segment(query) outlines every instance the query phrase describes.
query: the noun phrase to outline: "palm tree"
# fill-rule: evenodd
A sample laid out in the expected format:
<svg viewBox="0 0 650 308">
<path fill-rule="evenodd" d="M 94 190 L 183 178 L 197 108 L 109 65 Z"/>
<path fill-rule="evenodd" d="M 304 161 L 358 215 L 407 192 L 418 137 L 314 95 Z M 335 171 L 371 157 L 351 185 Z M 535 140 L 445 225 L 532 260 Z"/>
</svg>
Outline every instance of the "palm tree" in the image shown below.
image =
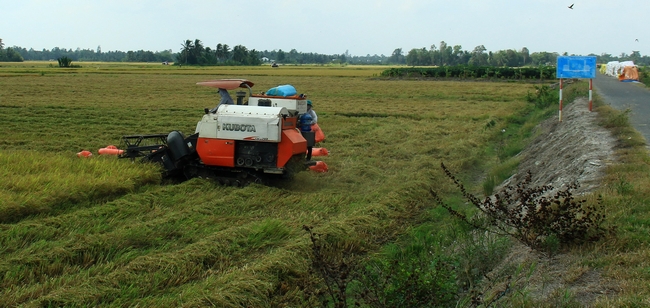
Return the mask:
<svg viewBox="0 0 650 308">
<path fill-rule="evenodd" d="M 199 63 L 203 53 L 204 47 L 202 43 L 199 39 L 195 39 L 194 43 L 194 47 L 191 52 L 191 59 L 189 60 L 195 60 L 190 62 L 193 64 L 197 64 Z"/>
<path fill-rule="evenodd" d="M 182 44 L 180 45 L 182 46 L 181 53 L 181 57 L 180 62 L 184 62 L 186 65 L 188 61 L 188 58 L 192 52 L 192 51 L 194 48 L 194 46 L 191 40 L 187 40 Z"/>
<path fill-rule="evenodd" d="M 216 47 L 215 54 L 218 63 L 219 62 L 220 62 L 223 56 L 223 46 L 220 42 Z"/>
<path fill-rule="evenodd" d="M 226 61 L 230 58 L 230 54 L 231 52 L 230 48 L 227 44 L 223 44 L 222 47 L 222 52 L 223 60 Z"/>
<path fill-rule="evenodd" d="M 238 45 L 233 48 L 233 61 L 237 62 L 240 64 L 244 65 L 248 64 L 247 61 L 248 55 L 248 51 L 246 47 L 242 45 Z"/>
<path fill-rule="evenodd" d="M 527 59 L 530 57 L 529 52 L 529 50 L 525 47 L 523 47 L 521 51 L 521 54 L 523 58 L 523 66 L 527 65 L 526 64 Z"/>
</svg>

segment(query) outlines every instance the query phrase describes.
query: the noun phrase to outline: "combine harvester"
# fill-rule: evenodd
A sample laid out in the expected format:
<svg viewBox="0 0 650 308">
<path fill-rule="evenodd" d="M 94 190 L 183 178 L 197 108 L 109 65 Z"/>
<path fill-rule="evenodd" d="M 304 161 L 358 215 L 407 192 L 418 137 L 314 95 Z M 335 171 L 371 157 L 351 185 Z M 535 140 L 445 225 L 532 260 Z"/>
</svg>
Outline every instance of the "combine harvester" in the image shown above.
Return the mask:
<svg viewBox="0 0 650 308">
<path fill-rule="evenodd" d="M 254 84 L 250 81 L 243 79 L 224 79 L 196 83 L 199 85 L 217 88 L 222 97 L 221 102 L 212 109 L 205 108 L 203 117 L 197 124 L 194 134 L 186 136 L 178 130 L 165 134 L 123 136 L 119 158 L 128 158 L 134 160 L 140 157 L 142 161 L 162 164 L 163 176 L 184 179 L 199 177 L 213 179 L 224 185 L 243 186 L 253 183 L 270 184 L 277 180 L 290 178 L 297 172 L 310 169 L 321 172 L 328 171 L 325 162 L 312 160 L 312 150 L 317 141 L 316 134 L 311 125 L 311 118 L 307 113 L 307 98 L 303 95 L 297 95 L 291 85 L 285 85 L 270 89 L 266 94 L 253 94 L 251 88 Z M 240 88 L 249 90 L 236 92 L 236 104 L 226 90 L 234 90 Z M 248 92 L 248 102 L 243 103 Z"/>
</svg>

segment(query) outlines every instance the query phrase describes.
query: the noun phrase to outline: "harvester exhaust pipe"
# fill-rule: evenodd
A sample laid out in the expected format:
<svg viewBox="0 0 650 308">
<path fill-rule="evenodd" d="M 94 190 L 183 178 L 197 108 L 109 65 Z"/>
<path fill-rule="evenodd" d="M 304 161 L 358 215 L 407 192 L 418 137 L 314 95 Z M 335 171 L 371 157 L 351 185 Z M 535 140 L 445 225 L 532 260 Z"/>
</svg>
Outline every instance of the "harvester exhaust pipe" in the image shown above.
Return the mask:
<svg viewBox="0 0 650 308">
<path fill-rule="evenodd" d="M 246 95 L 246 92 L 242 91 L 237 91 L 236 93 L 237 101 L 236 105 L 243 105 L 243 99 Z"/>
</svg>

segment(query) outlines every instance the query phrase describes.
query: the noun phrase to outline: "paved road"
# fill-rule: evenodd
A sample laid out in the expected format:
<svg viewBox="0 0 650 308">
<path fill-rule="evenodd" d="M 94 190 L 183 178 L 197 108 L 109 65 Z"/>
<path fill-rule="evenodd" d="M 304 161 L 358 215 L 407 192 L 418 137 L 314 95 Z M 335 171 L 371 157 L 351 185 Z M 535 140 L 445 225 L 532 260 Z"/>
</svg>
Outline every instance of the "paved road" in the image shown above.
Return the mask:
<svg viewBox="0 0 650 308">
<path fill-rule="evenodd" d="M 620 82 L 617 78 L 605 75 L 598 72 L 596 77 L 593 81 L 593 86 L 595 93 L 602 97 L 605 103 L 618 110 L 622 110 L 630 109 L 630 121 L 634 128 L 644 136 L 647 142 L 646 144 L 650 149 L 650 89 L 639 83 L 627 82 Z"/>
</svg>

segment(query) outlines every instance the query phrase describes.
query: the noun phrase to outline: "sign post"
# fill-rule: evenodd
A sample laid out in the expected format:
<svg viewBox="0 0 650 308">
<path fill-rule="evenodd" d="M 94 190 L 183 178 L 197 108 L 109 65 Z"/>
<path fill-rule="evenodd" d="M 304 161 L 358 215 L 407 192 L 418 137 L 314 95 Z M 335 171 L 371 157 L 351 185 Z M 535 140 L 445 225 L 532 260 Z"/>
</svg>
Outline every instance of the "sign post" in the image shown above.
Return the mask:
<svg viewBox="0 0 650 308">
<path fill-rule="evenodd" d="M 557 59 L 557 63 L 556 78 L 559 78 L 560 89 L 559 96 L 559 121 L 562 122 L 562 108 L 563 102 L 562 97 L 563 79 L 567 78 L 580 79 L 580 78 L 585 79 L 589 78 L 589 110 L 592 111 L 592 82 L 596 75 L 596 56 L 559 56 Z"/>
</svg>

